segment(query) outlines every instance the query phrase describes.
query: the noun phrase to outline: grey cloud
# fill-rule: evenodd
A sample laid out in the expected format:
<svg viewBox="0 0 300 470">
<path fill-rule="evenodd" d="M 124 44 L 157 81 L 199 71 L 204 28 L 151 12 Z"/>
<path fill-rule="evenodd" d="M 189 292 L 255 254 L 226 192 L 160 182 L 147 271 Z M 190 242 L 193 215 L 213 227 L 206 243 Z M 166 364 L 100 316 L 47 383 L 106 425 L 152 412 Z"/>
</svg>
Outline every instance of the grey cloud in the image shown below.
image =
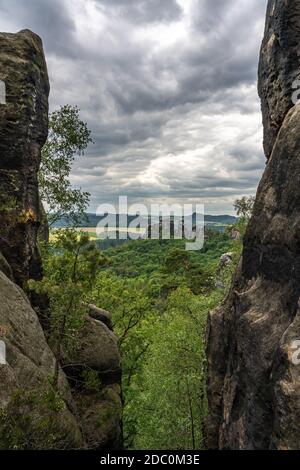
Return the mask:
<svg viewBox="0 0 300 470">
<path fill-rule="evenodd" d="M 139 22 L 151 23 L 152 22 L 169 22 L 177 20 L 181 17 L 182 11 L 176 0 L 103 0 L 97 0 L 98 4 L 106 7 L 108 11 L 115 10 L 122 16 L 124 16 L 129 19 L 134 23 Z"/>
<path fill-rule="evenodd" d="M 72 50 L 73 40 L 72 35 L 74 31 L 74 24 L 70 14 L 63 1 L 59 0 L 0 0 L 0 7 L 1 15 L 12 17 L 15 23 L 15 31 L 23 29 L 31 29 L 42 37 L 46 50 L 50 53 L 54 53 L 58 55 L 63 55 L 67 53 L 72 55 Z"/>
<path fill-rule="evenodd" d="M 112 199 L 118 194 L 128 194 L 134 200 L 168 197 L 176 199 L 195 198 L 222 200 L 222 211 L 226 203 L 229 211 L 234 196 L 254 193 L 264 166 L 261 142 L 261 118 L 256 89 L 257 65 L 260 42 L 262 36 L 266 0 L 192 0 L 192 9 L 187 18 L 176 0 L 79 0 L 73 12 L 70 0 L 0 0 L 0 29 L 12 28 L 17 30 L 29 27 L 42 36 L 47 54 L 51 83 L 51 109 L 66 103 L 78 105 L 92 132 L 95 144 L 90 146 L 85 157 L 76 161 L 72 173 L 73 184 L 92 192 L 92 210 L 98 203 Z M 93 9 L 96 4 L 95 17 L 86 15 L 85 5 Z M 184 35 L 168 42 L 182 27 Z M 190 158 L 196 167 L 191 171 L 188 164 Z M 78 23 L 85 26 L 78 30 Z M 180 161 L 185 162 L 179 170 Z"/>
</svg>

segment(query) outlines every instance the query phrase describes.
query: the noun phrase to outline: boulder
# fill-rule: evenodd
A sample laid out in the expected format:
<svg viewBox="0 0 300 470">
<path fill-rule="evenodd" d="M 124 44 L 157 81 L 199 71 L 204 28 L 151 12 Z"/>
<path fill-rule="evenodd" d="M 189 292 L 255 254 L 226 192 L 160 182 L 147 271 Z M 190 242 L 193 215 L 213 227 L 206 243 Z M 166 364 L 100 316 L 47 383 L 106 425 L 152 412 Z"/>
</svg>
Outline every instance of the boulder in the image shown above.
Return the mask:
<svg viewBox="0 0 300 470">
<path fill-rule="evenodd" d="M 116 336 L 106 325 L 99 321 L 87 316 L 78 336 L 77 345 L 64 361 L 63 369 L 69 378 L 86 442 L 87 447 L 98 450 L 119 450 L 122 446 L 122 425 L 121 421 L 122 413 L 121 388 L 121 361 L 118 349 L 118 341 Z M 85 383 L 85 373 L 92 373 L 92 387 Z"/>
<path fill-rule="evenodd" d="M 89 315 L 90 317 L 103 323 L 111 330 L 113 329 L 112 320 L 112 315 L 108 312 L 95 306 L 95 305 L 90 304 L 89 307 Z"/>
<path fill-rule="evenodd" d="M 103 451 L 108 450 L 115 450 L 120 449 L 122 440 L 121 423 L 122 408 L 121 395 L 121 386 L 114 383 L 103 388 L 100 394 L 87 394 L 78 396 L 76 401 L 81 418 L 81 423 L 86 440 L 89 449 L 99 450 Z"/>
<path fill-rule="evenodd" d="M 97 371 L 102 378 L 111 379 L 113 381 L 121 376 L 121 363 L 120 354 L 118 348 L 118 340 L 115 334 L 105 325 L 99 321 L 87 316 L 83 326 L 80 331 L 76 342 L 77 346 L 65 361 L 64 368 L 70 367 L 73 365 L 80 369 L 81 367 Z"/>
</svg>

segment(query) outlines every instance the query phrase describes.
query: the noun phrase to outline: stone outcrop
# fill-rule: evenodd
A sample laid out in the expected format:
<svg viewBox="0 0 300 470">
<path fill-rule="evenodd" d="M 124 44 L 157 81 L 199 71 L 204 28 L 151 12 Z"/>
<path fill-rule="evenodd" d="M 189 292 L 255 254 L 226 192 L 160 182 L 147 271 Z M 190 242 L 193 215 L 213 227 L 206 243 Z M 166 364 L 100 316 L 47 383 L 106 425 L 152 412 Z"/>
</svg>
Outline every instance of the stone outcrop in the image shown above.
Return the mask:
<svg viewBox="0 0 300 470">
<path fill-rule="evenodd" d="M 0 272 L 0 340 L 6 344 L 6 358 L 7 364 L 0 365 L 0 408 L 13 415 L 18 427 L 14 429 L 9 427 L 9 419 L 0 418 L 0 448 L 2 449 L 12 444 L 5 441 L 10 435 L 19 434 L 17 447 L 28 447 L 43 448 L 47 447 L 69 449 L 84 447 L 80 426 L 75 417 L 75 406 L 65 374 L 60 371 L 59 384 L 59 391 L 62 396 L 57 410 L 47 406 L 46 397 L 51 395 L 52 387 L 48 378 L 54 373 L 55 361 L 53 354 L 46 342 L 45 337 L 36 315 L 24 293 L 21 289 Z M 55 435 L 51 443 L 47 441 L 45 429 L 43 434 L 42 424 L 43 420 Z M 26 413 L 26 420 L 21 419 L 20 413 Z"/>
<path fill-rule="evenodd" d="M 111 330 L 113 330 L 112 317 L 110 313 L 91 304 L 90 306 L 89 304 L 89 313 L 90 317 L 103 323 Z"/>
<path fill-rule="evenodd" d="M 293 81 L 300 76 L 299 48 L 300 40 L 300 0 L 270 0 L 268 4 L 266 27 L 261 53 L 259 76 L 259 91 L 261 97 L 265 135 L 264 142 L 268 163 L 258 190 L 253 216 L 246 233 L 243 254 L 230 293 L 224 304 L 210 315 L 207 342 L 209 416 L 207 426 L 207 444 L 208 448 L 231 449 L 300 449 L 300 430 L 299 426 L 300 410 L 300 305 L 299 301 L 300 291 L 300 106 L 292 103 Z"/>
<path fill-rule="evenodd" d="M 58 374 L 58 384 L 52 382 L 56 374 L 56 359 L 46 340 L 42 326 L 25 293 L 21 288 L 30 279 L 39 279 L 42 275 L 42 267 L 37 245 L 37 237 L 43 216 L 38 194 L 38 173 L 42 148 L 47 136 L 49 84 L 41 39 L 29 31 L 23 31 L 17 34 L 0 34 L 0 80 L 5 83 L 6 100 L 0 99 L 0 449 L 14 448 L 27 449 L 81 449 L 116 450 L 122 447 L 121 365 L 117 339 L 112 330 L 112 323 L 110 314 L 94 306 L 88 306 L 84 323 L 80 330 L 72 356 L 61 361 Z M 47 239 L 47 228 L 42 231 Z M 3 356 L 6 350 L 6 364 Z"/>
<path fill-rule="evenodd" d="M 294 105 L 291 99 L 293 92 L 300 88 L 299 84 L 294 83 L 296 88 L 293 87 L 293 83 L 300 79 L 299 58 L 300 28 L 300 3 L 296 0 L 273 0 L 268 2 L 265 32 L 262 45 L 260 58 L 259 71 L 260 78 L 258 87 L 262 105 L 264 132 L 264 146 L 266 157 L 270 157 L 274 146 L 277 135 L 288 111 Z"/>
<path fill-rule="evenodd" d="M 41 275 L 41 264 L 36 241 L 37 233 L 41 218 L 38 192 L 37 173 L 39 168 L 41 156 L 41 148 L 46 141 L 48 129 L 48 104 L 49 84 L 42 43 L 39 37 L 29 31 L 25 30 L 17 34 L 0 33 L 0 80 L 5 83 L 6 93 L 6 104 L 0 104 L 0 250 L 11 266 L 16 281 L 20 286 L 29 278 L 39 279 Z"/>
<path fill-rule="evenodd" d="M 120 418 L 122 414 L 121 389 L 121 364 L 117 336 L 101 320 L 97 320 L 91 317 L 91 311 L 102 311 L 93 305 L 76 340 L 78 345 L 72 354 L 65 358 L 63 362 L 63 369 L 69 378 L 80 419 L 81 424 L 88 448 L 102 449 L 117 449 L 121 447 L 122 437 Z M 86 373 L 90 374 L 99 381 L 99 387 L 89 387 L 88 382 L 82 389 L 82 382 Z M 109 318 L 109 312 L 103 311 Z"/>
</svg>

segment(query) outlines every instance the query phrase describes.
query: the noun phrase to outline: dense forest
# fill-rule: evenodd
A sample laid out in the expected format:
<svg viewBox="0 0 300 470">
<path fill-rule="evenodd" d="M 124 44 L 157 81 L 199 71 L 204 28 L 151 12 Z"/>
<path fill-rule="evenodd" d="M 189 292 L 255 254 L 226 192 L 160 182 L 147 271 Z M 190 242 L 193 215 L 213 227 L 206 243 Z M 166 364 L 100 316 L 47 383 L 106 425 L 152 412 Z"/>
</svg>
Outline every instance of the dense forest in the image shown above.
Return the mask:
<svg viewBox="0 0 300 470">
<path fill-rule="evenodd" d="M 36 289 L 51 296 L 49 342 L 55 344 L 62 319 L 62 314 L 67 305 L 94 304 L 112 313 L 113 326 L 118 336 L 122 358 L 124 411 L 123 418 L 125 447 L 133 449 L 195 449 L 204 448 L 202 429 L 207 410 L 205 387 L 205 362 L 204 339 L 208 312 L 220 303 L 226 293 L 241 247 L 240 241 L 233 241 L 227 234 L 211 233 L 202 251 L 185 252 L 183 240 L 143 240 L 129 241 L 121 246 L 103 251 L 94 241 L 90 241 L 88 234 L 70 229 L 62 229 L 56 233 L 55 240 L 48 245 L 44 252 L 45 277 L 41 283 L 34 283 Z M 72 348 L 81 324 L 80 310 L 70 307 L 64 320 L 65 328 L 61 340 L 64 348 Z M 232 264 L 220 268 L 220 256 L 229 251 L 233 256 Z M 88 375 L 83 380 L 93 383 L 94 377 Z M 215 286 L 221 283 L 222 288 Z"/>
</svg>

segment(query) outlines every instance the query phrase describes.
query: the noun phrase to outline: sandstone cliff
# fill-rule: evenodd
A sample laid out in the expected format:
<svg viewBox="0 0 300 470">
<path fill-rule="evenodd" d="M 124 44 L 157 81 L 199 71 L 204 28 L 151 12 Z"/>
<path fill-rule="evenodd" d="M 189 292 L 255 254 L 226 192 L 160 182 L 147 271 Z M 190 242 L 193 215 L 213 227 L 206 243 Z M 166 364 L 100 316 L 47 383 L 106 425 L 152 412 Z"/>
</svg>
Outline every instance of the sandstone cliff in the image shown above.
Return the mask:
<svg viewBox="0 0 300 470">
<path fill-rule="evenodd" d="M 299 306 L 300 284 L 300 107 L 292 103 L 293 81 L 300 78 L 299 46 L 300 42 L 300 0 L 269 0 L 268 5 L 265 35 L 262 46 L 259 73 L 259 91 L 262 102 L 264 129 L 264 146 L 268 163 L 258 190 L 253 217 L 246 233 L 242 258 L 230 293 L 224 305 L 210 315 L 207 342 L 209 417 L 207 427 L 207 444 L 209 448 L 230 449 L 300 449 L 300 368 L 296 350 L 300 335 L 300 310 Z"/>
<path fill-rule="evenodd" d="M 29 277 L 37 279 L 41 276 L 41 264 L 36 242 L 37 231 L 40 221 L 40 215 L 37 176 L 41 155 L 41 149 L 47 137 L 49 81 L 42 46 L 40 38 L 28 31 L 23 31 L 17 34 L 0 34 L 0 78 L 6 85 L 6 104 L 0 105 L 0 242 L 0 251 L 8 260 L 13 271 L 15 280 L 21 285 Z"/>
<path fill-rule="evenodd" d="M 122 446 L 121 419 L 121 370 L 117 339 L 111 328 L 111 322 L 107 313 L 92 307 L 87 311 L 84 326 L 80 332 L 79 345 L 71 361 L 62 362 L 59 374 L 58 386 L 59 396 L 55 393 L 51 382 L 55 369 L 55 358 L 46 341 L 44 333 L 37 316 L 21 287 L 30 279 L 39 279 L 42 275 L 42 267 L 37 245 L 37 234 L 41 221 L 37 176 L 40 163 L 41 149 L 47 137 L 49 83 L 42 45 L 40 38 L 29 31 L 23 31 L 17 34 L 0 34 L 0 79 L 6 88 L 6 103 L 0 103 L 0 351 L 3 357 L 3 344 L 6 350 L 6 364 L 0 363 L 0 449 L 11 448 L 37 449 L 42 448 L 76 449 L 81 448 L 106 449 L 118 449 Z M 99 377 L 101 385 L 98 389 L 87 390 L 80 387 L 78 377 L 85 370 L 93 371 Z"/>
</svg>

